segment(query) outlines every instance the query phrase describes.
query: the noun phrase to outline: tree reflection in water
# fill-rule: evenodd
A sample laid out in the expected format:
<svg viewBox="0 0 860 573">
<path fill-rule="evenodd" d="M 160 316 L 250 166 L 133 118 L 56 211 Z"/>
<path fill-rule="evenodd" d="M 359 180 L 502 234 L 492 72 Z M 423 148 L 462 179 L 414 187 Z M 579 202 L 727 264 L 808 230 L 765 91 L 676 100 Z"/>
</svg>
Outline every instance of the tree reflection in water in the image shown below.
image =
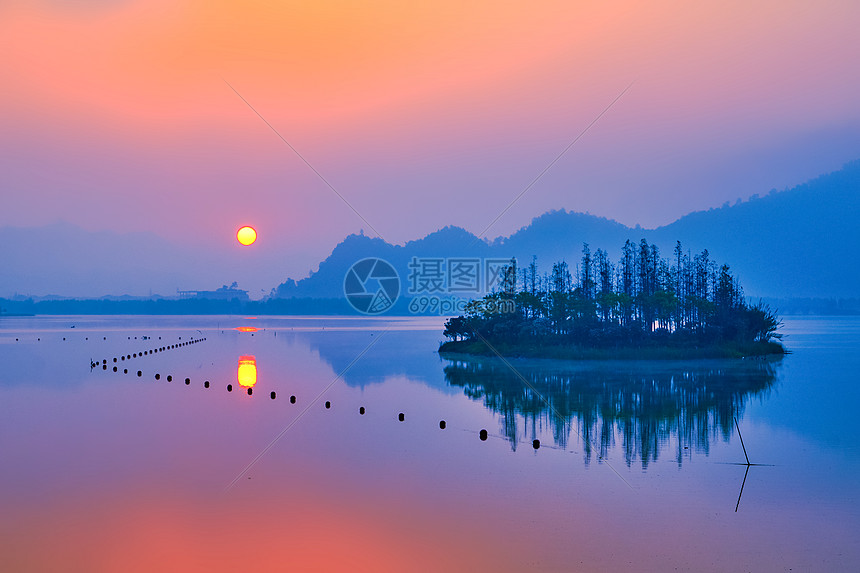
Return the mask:
<svg viewBox="0 0 860 573">
<path fill-rule="evenodd" d="M 627 466 L 640 459 L 643 468 L 660 457 L 662 449 L 670 447 L 680 466 L 687 448 L 707 454 L 711 442 L 721 437 L 726 442 L 733 433 L 733 416 L 741 417 L 747 399 L 765 395 L 773 385 L 777 376 L 779 360 L 714 360 L 694 362 L 579 362 L 516 360 L 511 362 L 527 384 L 503 362 L 494 358 L 460 357 L 455 360 L 447 359 L 444 371 L 447 384 L 462 388 L 466 396 L 483 402 L 486 407 L 499 415 L 502 431 L 514 449 L 524 440 L 530 441 L 545 431 L 550 431 L 557 447 L 567 449 L 572 428 L 581 436 L 584 460 L 587 465 L 594 457 L 604 457 L 619 444 Z"/>
</svg>

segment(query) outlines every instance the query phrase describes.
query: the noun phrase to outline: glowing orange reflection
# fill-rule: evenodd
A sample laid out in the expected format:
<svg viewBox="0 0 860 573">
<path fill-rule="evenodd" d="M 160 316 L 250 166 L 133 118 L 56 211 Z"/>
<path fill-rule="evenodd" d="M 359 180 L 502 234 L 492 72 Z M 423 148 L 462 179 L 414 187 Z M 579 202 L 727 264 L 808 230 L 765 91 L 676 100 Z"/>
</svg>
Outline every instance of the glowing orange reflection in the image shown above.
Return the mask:
<svg viewBox="0 0 860 573">
<path fill-rule="evenodd" d="M 240 386 L 249 388 L 254 386 L 257 381 L 257 372 L 255 356 L 251 355 L 252 356 L 241 356 L 238 362 L 237 379 Z"/>
<path fill-rule="evenodd" d="M 242 332 L 257 332 L 259 329 L 255 327 L 247 326 L 239 326 L 241 327 L 236 327 L 235 330 Z"/>
</svg>

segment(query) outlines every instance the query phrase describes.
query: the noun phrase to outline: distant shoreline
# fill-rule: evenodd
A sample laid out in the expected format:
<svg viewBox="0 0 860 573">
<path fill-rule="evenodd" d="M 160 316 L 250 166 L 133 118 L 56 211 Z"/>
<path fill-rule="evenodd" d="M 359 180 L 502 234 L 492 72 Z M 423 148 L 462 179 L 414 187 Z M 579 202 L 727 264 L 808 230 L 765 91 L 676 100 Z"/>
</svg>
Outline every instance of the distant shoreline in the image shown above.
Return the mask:
<svg viewBox="0 0 860 573">
<path fill-rule="evenodd" d="M 540 358 L 570 360 L 688 360 L 711 359 L 736 359 L 752 357 L 782 356 L 789 353 L 782 344 L 775 342 L 757 342 L 745 345 L 725 344 L 700 347 L 659 346 L 622 347 L 612 348 L 592 348 L 569 345 L 539 345 L 525 346 L 501 343 L 492 347 L 502 356 L 514 358 Z M 496 352 L 480 340 L 447 341 L 438 348 L 439 354 L 443 356 L 455 354 L 477 356 L 497 356 Z"/>
<path fill-rule="evenodd" d="M 274 315 L 349 315 L 362 316 L 353 309 L 344 298 L 293 298 L 252 301 L 201 299 L 150 299 L 128 300 L 93 299 L 9 299 L 0 297 L 1 317 L 22 317 L 42 315 L 208 315 L 241 314 Z M 763 298 L 764 302 L 779 310 L 780 316 L 860 316 L 860 298 L 840 299 L 813 299 L 795 298 L 791 299 Z M 401 296 L 388 312 L 374 316 L 387 317 L 434 316 L 448 316 L 430 312 L 418 313 L 410 312 L 409 305 L 413 297 Z"/>
</svg>

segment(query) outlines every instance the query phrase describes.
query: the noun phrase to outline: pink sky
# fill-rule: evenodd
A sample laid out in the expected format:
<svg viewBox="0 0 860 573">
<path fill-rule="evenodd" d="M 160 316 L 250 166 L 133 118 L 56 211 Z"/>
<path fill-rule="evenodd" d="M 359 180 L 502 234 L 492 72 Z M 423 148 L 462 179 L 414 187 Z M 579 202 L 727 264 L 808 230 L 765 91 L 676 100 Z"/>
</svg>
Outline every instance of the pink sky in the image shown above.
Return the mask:
<svg viewBox="0 0 860 573">
<path fill-rule="evenodd" d="M 510 233 L 549 208 L 568 208 L 653 228 L 688 212 L 793 185 L 860 157 L 860 35 L 860 5 L 854 2 L 658 2 L 428 3 L 422 7 L 392 2 L 269 3 L 133 1 L 61 3 L 11 1 L 0 6 L 0 35 L 3 39 L 0 133 L 0 225 L 38 226 L 62 219 L 92 230 L 152 231 L 169 238 L 227 249 L 239 224 L 255 224 L 269 249 L 278 249 L 292 265 L 288 273 L 300 277 L 347 234 L 366 227 L 223 82 L 228 81 L 390 242 L 405 242 L 452 223 L 478 233 L 631 82 L 635 84 L 535 187 L 488 232 L 489 237 Z"/>
</svg>

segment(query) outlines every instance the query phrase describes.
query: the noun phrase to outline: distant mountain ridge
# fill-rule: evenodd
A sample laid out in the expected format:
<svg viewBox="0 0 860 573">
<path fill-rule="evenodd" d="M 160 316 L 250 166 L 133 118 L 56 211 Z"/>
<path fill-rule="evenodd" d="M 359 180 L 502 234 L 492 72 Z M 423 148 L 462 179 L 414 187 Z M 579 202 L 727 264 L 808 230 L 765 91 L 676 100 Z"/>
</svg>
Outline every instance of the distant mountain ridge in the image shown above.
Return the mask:
<svg viewBox="0 0 860 573">
<path fill-rule="evenodd" d="M 166 254 L 176 252 L 176 247 L 167 240 L 152 233 L 136 233 L 120 234 L 104 231 L 91 232 L 66 222 L 59 222 L 39 228 L 0 227 L 0 292 L 7 293 L 15 292 L 33 294 L 83 296 L 86 292 L 91 296 L 127 293 L 146 294 L 140 290 L 153 288 L 163 294 L 172 290 L 165 285 L 175 285 L 178 278 L 173 269 L 166 269 L 160 262 Z M 111 285 L 103 289 L 101 285 Z"/>
<path fill-rule="evenodd" d="M 0 297 L 10 297 L 15 294 L 45 298 L 87 298 L 127 296 L 140 297 L 177 296 L 177 290 L 209 290 L 247 276 L 256 267 L 265 268 L 270 277 L 265 283 L 267 293 L 272 283 L 284 276 L 282 271 L 276 272 L 278 260 L 250 253 L 218 252 L 169 240 L 152 232 L 89 231 L 63 221 L 39 227 L 0 226 Z"/>
<path fill-rule="evenodd" d="M 860 169 L 860 161 L 855 161 L 834 172 L 782 192 L 773 191 L 764 197 L 755 197 L 736 205 L 691 213 L 670 224 L 655 230 L 650 235 L 658 244 L 666 245 L 678 238 L 694 250 L 708 249 L 717 259 L 727 262 L 735 269 L 748 292 L 764 296 L 803 297 L 854 297 L 860 294 Z"/>
<path fill-rule="evenodd" d="M 857 297 L 860 292 L 860 161 L 855 161 L 834 172 L 784 191 L 772 190 L 768 195 L 710 210 L 693 212 L 668 225 L 653 229 L 631 228 L 612 220 L 587 214 L 560 210 L 544 213 L 510 236 L 486 242 L 462 228 L 449 226 L 401 246 L 361 235 L 350 235 L 344 239 L 310 276 L 298 281 L 288 280 L 277 287 L 276 297 L 336 297 L 342 295 L 343 276 L 354 262 L 366 257 L 377 257 L 387 260 L 399 271 L 403 293 L 408 286 L 409 262 L 413 257 L 468 257 L 517 258 L 521 264 L 528 264 L 534 254 L 544 271 L 554 262 L 565 260 L 573 269 L 579 260 L 583 242 L 608 251 L 613 261 L 618 259 L 624 240 L 638 241 L 643 238 L 658 245 L 664 254 L 668 254 L 678 240 L 695 253 L 707 248 L 713 260 L 730 265 L 751 297 Z"/>
<path fill-rule="evenodd" d="M 784 191 L 776 191 L 729 206 L 691 213 L 657 229 L 631 228 L 613 220 L 565 210 L 545 212 L 511 235 L 488 242 L 461 228 L 449 226 L 400 246 L 363 235 L 350 235 L 340 242 L 309 276 L 286 280 L 273 291 L 281 298 L 343 298 L 343 280 L 350 265 L 364 257 L 380 257 L 392 263 L 400 275 L 403 294 L 409 286 L 409 261 L 414 257 L 468 257 L 502 259 L 513 257 L 527 265 L 536 254 L 541 270 L 548 270 L 555 261 L 564 260 L 575 269 L 583 242 L 607 251 L 615 262 L 625 240 L 648 239 L 668 255 L 677 240 L 694 252 L 707 248 L 715 260 L 729 264 L 750 296 L 781 298 L 860 298 L 860 161 L 854 161 L 839 170 Z M 182 245 L 151 233 L 90 232 L 65 222 L 39 227 L 0 227 L 0 297 L 14 294 L 92 298 L 108 295 L 146 297 L 148 293 L 175 296 L 177 289 L 212 289 L 238 279 L 241 287 L 246 289 L 245 278 L 253 276 L 258 283 L 251 298 L 257 298 L 285 276 L 283 256 L 277 249 L 234 252 L 221 248 L 217 253 L 200 246 Z"/>
</svg>

